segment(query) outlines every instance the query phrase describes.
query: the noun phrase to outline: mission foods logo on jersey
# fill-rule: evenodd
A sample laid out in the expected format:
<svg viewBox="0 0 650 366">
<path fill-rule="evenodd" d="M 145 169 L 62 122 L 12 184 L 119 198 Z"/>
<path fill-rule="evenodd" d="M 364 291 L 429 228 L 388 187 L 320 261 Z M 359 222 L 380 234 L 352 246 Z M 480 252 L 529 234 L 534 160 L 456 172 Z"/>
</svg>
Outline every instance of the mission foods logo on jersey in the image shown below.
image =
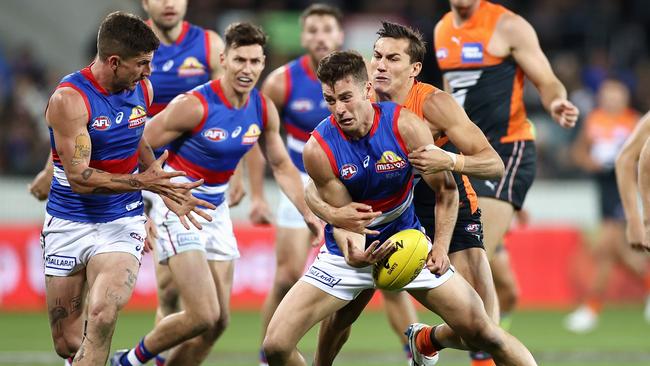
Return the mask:
<svg viewBox="0 0 650 366">
<path fill-rule="evenodd" d="M 246 133 L 243 135 L 242 140 L 242 144 L 247 145 L 251 145 L 258 141 L 260 134 L 261 136 L 261 131 L 258 125 L 256 124 L 252 124 L 248 129 Z"/>
<path fill-rule="evenodd" d="M 133 107 L 129 118 L 129 123 L 128 128 L 130 129 L 139 127 L 145 124 L 147 117 L 145 108 L 141 106 L 135 106 L 137 107 Z"/>
<path fill-rule="evenodd" d="M 197 58 L 193 57 L 187 57 L 182 63 L 179 67 L 178 72 L 179 77 L 188 77 L 193 76 L 202 75 L 206 73 L 206 68 Z"/>
<path fill-rule="evenodd" d="M 211 141 L 218 142 L 222 141 L 228 138 L 228 132 L 220 128 L 212 128 L 203 132 L 203 136 L 209 140 Z"/>
<path fill-rule="evenodd" d="M 92 128 L 96 130 L 101 131 L 108 129 L 111 125 L 111 121 L 109 117 L 105 116 L 99 116 L 94 119 L 91 125 Z"/>
<path fill-rule="evenodd" d="M 340 173 L 341 178 L 348 180 L 352 178 L 358 171 L 358 169 L 356 165 L 349 163 L 348 164 L 344 164 L 341 168 Z"/>
<path fill-rule="evenodd" d="M 375 172 L 380 173 L 389 172 L 405 168 L 407 164 L 402 158 L 392 151 L 385 151 L 382 155 L 380 160 L 375 163 Z"/>
</svg>

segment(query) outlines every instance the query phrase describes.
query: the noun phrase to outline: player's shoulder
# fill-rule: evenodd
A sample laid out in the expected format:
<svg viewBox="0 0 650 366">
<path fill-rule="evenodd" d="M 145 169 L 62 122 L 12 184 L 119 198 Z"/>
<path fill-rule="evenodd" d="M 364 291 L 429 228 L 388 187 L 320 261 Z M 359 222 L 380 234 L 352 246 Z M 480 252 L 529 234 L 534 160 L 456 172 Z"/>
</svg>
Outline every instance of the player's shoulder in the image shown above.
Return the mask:
<svg viewBox="0 0 650 366">
<path fill-rule="evenodd" d="M 65 121 L 68 120 L 73 120 L 81 118 L 88 119 L 90 111 L 87 100 L 80 90 L 67 86 L 61 86 L 54 91 L 48 102 L 46 113 L 48 121 L 53 122 L 59 120 Z"/>
</svg>

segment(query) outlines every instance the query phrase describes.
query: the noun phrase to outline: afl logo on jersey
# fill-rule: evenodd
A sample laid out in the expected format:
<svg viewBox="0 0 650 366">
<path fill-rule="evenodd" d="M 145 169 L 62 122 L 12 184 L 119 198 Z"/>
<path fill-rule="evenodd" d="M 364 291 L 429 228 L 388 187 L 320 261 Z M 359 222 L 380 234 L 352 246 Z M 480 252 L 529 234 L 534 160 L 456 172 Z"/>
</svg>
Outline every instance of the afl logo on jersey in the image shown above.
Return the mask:
<svg viewBox="0 0 650 366">
<path fill-rule="evenodd" d="M 186 77 L 193 76 L 202 75 L 206 73 L 205 67 L 197 58 L 190 56 L 185 59 L 179 67 L 178 72 L 179 77 Z"/>
<path fill-rule="evenodd" d="M 483 61 L 483 45 L 480 43 L 464 43 L 462 47 L 462 63 L 475 63 Z"/>
<path fill-rule="evenodd" d="M 99 116 L 94 119 L 92 124 L 91 125 L 92 128 L 96 130 L 101 131 L 108 129 L 111 125 L 111 120 L 106 116 Z"/>
<path fill-rule="evenodd" d="M 243 136 L 242 140 L 242 144 L 246 145 L 250 145 L 255 143 L 258 139 L 261 134 L 261 130 L 257 124 L 251 124 L 246 133 Z"/>
<path fill-rule="evenodd" d="M 358 169 L 356 165 L 352 164 L 345 164 L 341 167 L 340 174 L 341 178 L 348 180 L 352 178 L 358 171 Z"/>
<path fill-rule="evenodd" d="M 438 48 L 436 51 L 436 58 L 440 60 L 443 60 L 447 58 L 449 54 L 448 50 L 445 48 Z"/>
<path fill-rule="evenodd" d="M 385 151 L 382 155 L 381 159 L 375 163 L 375 170 L 377 173 L 381 173 L 393 171 L 405 168 L 407 164 L 402 158 L 392 151 Z"/>
<path fill-rule="evenodd" d="M 211 141 L 218 142 L 222 141 L 228 138 L 228 132 L 220 128 L 211 128 L 211 129 L 204 131 L 203 134 L 204 137 Z"/>
<path fill-rule="evenodd" d="M 131 114 L 129 118 L 129 123 L 128 128 L 130 129 L 137 128 L 144 125 L 146 121 L 146 111 L 144 107 L 140 106 L 137 106 L 132 108 L 132 110 Z"/>
<path fill-rule="evenodd" d="M 298 99 L 292 102 L 290 106 L 290 109 L 297 112 L 308 112 L 314 109 L 314 105 L 312 101 L 311 100 L 302 98 L 303 99 Z"/>
</svg>

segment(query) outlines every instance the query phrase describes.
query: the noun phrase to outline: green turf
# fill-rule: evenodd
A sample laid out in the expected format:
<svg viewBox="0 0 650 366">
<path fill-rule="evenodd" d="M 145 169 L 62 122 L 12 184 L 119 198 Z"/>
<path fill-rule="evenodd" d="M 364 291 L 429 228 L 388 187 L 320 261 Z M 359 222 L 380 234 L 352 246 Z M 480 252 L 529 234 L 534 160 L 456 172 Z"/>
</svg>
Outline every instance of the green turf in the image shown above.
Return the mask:
<svg viewBox="0 0 650 366">
<path fill-rule="evenodd" d="M 521 339 L 533 352 L 541 365 L 574 366 L 645 366 L 650 365 L 650 326 L 644 323 L 639 306 L 606 310 L 602 317 L 599 328 L 594 333 L 582 336 L 571 335 L 561 328 L 563 313 L 548 311 L 528 311 L 516 313 L 511 332 Z M 0 365 L 63 365 L 55 358 L 49 335 L 47 320 L 43 314 L 26 314 L 6 313 L 0 315 Z M 390 330 L 383 313 L 370 312 L 363 315 L 355 325 L 352 335 L 336 364 L 344 366 L 406 365 L 396 337 Z M 213 351 L 206 365 L 256 365 L 259 337 L 259 313 L 233 313 L 230 327 Z M 113 349 L 129 347 L 135 344 L 151 326 L 152 314 L 126 313 L 121 315 L 113 342 Z M 454 366 L 468 365 L 466 356 L 460 352 L 444 350 L 439 365 Z M 308 357 L 313 351 L 315 346 L 315 333 L 313 329 L 299 346 Z M 421 322 L 435 322 L 435 317 L 420 312 Z"/>
</svg>

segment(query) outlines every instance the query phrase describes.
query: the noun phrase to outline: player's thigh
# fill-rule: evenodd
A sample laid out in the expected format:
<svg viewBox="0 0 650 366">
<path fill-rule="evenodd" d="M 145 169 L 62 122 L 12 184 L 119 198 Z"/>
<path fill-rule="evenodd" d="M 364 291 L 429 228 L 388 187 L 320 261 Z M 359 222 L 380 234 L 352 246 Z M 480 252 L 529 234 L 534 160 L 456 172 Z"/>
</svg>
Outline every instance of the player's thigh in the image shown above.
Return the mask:
<svg viewBox="0 0 650 366">
<path fill-rule="evenodd" d="M 80 336 L 82 331 L 81 323 L 85 298 L 85 280 L 86 282 L 85 270 L 82 270 L 72 275 L 63 277 L 47 275 L 45 279 L 46 301 L 52 336 L 55 340 L 61 337 L 66 337 L 71 333 Z"/>
<path fill-rule="evenodd" d="M 301 275 L 304 269 L 305 263 L 311 250 L 310 241 L 311 234 L 307 228 L 291 228 L 278 226 L 276 230 L 276 245 L 275 250 L 277 271 L 284 271 L 297 276 Z"/>
<path fill-rule="evenodd" d="M 462 276 L 456 274 L 452 276 L 444 283 L 437 287 L 426 290 L 410 290 L 409 292 L 423 305 L 430 310 L 437 314 L 450 326 L 462 336 L 475 329 L 481 328 L 490 320 L 484 309 L 483 302 L 476 292 Z"/>
<path fill-rule="evenodd" d="M 358 318 L 372 298 L 375 292 L 375 289 L 368 289 L 363 291 L 353 300 L 330 316 L 330 321 L 326 323 L 328 327 L 336 328 L 338 330 L 351 326 Z"/>
<path fill-rule="evenodd" d="M 410 297 L 406 291 L 381 291 L 384 298 L 384 306 L 388 315 L 392 319 L 397 320 L 401 319 L 402 320 L 406 319 L 404 322 L 412 323 L 417 319 L 415 308 Z"/>
<path fill-rule="evenodd" d="M 449 256 L 451 262 L 457 270 L 476 291 L 484 302 L 485 308 L 489 316 L 496 321 L 498 318 L 498 305 L 495 286 L 493 279 L 491 270 L 485 250 L 481 248 L 470 248 L 452 253 Z"/>
<path fill-rule="evenodd" d="M 337 298 L 304 281 L 298 281 L 289 291 L 283 299 L 276 310 L 269 324 L 264 344 L 271 343 L 275 345 L 281 344 L 286 348 L 293 348 L 309 329 L 326 317 L 332 314 L 346 305 L 348 301 Z"/>
<path fill-rule="evenodd" d="M 488 197 L 479 197 L 479 205 L 482 214 L 481 218 L 483 225 L 484 243 L 488 258 L 491 258 L 495 251 L 498 244 L 502 242 L 503 238 L 510 226 L 514 213 L 514 208 L 511 203 L 497 199 Z"/>
<path fill-rule="evenodd" d="M 139 259 L 130 253 L 122 252 L 106 252 L 95 255 L 91 258 L 86 269 L 89 287 L 89 295 L 88 300 L 89 312 L 91 312 L 114 306 L 119 310 L 127 303 L 130 298 L 136 282 L 140 264 Z"/>
<path fill-rule="evenodd" d="M 185 310 L 192 313 L 205 311 L 218 312 L 218 300 L 216 288 L 209 265 L 204 251 L 199 250 L 189 250 L 173 256 L 169 259 L 169 266 Z"/>
</svg>

